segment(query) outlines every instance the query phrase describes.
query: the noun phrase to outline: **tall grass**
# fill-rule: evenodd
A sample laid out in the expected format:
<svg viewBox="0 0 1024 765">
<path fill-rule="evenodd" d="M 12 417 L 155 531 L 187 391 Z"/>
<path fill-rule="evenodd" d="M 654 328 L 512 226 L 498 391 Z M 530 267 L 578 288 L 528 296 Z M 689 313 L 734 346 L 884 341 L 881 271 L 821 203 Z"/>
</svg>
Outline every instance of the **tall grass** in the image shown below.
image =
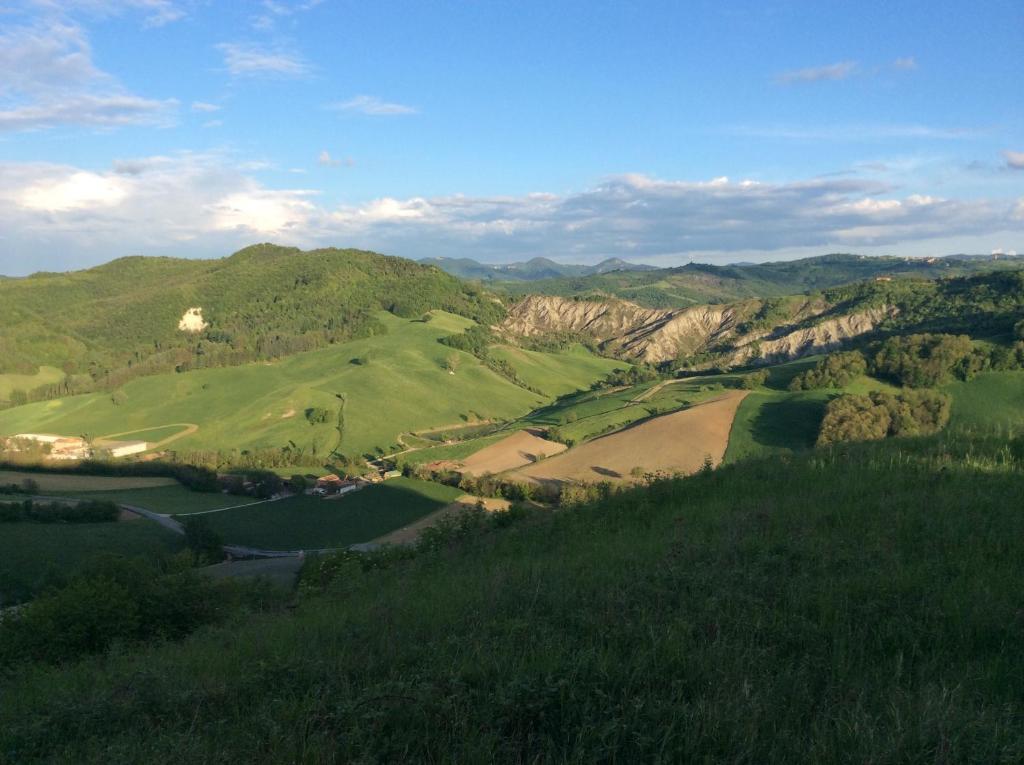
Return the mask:
<svg viewBox="0 0 1024 765">
<path fill-rule="evenodd" d="M 294 614 L 209 629 L 184 642 L 55 669 L 28 667 L 0 685 L 0 759 L 22 762 L 404 762 L 1018 762 L 1024 759 L 1024 625 L 1020 594 L 1024 588 L 1024 453 L 996 437 L 951 435 L 856 445 L 758 461 L 623 492 L 595 505 L 558 513 L 522 512 L 494 527 L 381 569 L 347 568 L 322 594 L 304 599 Z"/>
</svg>

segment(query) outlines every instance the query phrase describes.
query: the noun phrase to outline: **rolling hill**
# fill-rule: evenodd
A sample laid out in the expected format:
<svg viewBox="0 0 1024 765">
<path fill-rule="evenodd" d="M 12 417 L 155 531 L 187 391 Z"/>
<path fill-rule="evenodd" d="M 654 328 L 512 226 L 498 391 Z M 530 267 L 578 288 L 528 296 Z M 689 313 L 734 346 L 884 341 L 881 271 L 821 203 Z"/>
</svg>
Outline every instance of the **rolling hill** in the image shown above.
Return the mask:
<svg viewBox="0 0 1024 765">
<path fill-rule="evenodd" d="M 511 306 L 501 328 L 509 337 L 571 338 L 593 344 L 604 354 L 651 363 L 676 362 L 685 369 L 776 363 L 830 350 L 852 340 L 882 333 L 918 331 L 961 331 L 975 333 L 1008 333 L 1024 313 L 1024 270 L 1007 270 L 965 277 L 934 279 L 887 279 L 868 281 L 807 294 L 674 309 L 655 309 L 612 298 L 590 299 L 529 295 Z"/>
<path fill-rule="evenodd" d="M 141 377 L 124 384 L 118 397 L 99 392 L 40 402 L 0 411 L 0 433 L 51 432 L 100 438 L 109 435 L 152 440 L 167 436 L 165 425 L 180 424 L 179 431 L 191 424 L 199 427 L 173 443 L 174 450 L 238 451 L 288 447 L 324 459 L 335 449 L 350 456 L 402 448 L 397 440 L 400 433 L 479 420 L 516 418 L 546 401 L 546 397 L 519 387 L 470 356 L 437 343 L 437 339 L 472 326 L 470 319 L 436 311 L 429 321 L 403 319 L 380 310 L 373 318 L 380 331 L 372 337 L 349 341 L 275 361 Z M 507 353 L 507 361 L 550 396 L 588 385 L 623 364 L 579 349 L 567 354 Z M 307 408 L 328 411 L 326 418 L 312 423 L 306 417 Z M 446 359 L 454 354 L 459 362 L 454 375 L 443 369 Z M 339 446 L 339 414 L 343 432 Z"/>
<path fill-rule="evenodd" d="M 486 281 L 501 280 L 525 282 L 564 277 L 584 277 L 622 271 L 640 272 L 657 270 L 654 266 L 630 263 L 618 258 L 610 258 L 593 265 L 564 264 L 542 257 L 533 258 L 527 261 L 504 264 L 484 264 L 469 258 L 442 258 L 422 258 L 419 263 L 435 266 L 461 279 Z"/>
<path fill-rule="evenodd" d="M 282 356 L 380 332 L 379 312 L 383 310 L 404 318 L 417 317 L 429 310 L 441 309 L 479 321 L 493 322 L 503 314 L 500 304 L 436 268 L 364 251 L 328 249 L 309 252 L 262 243 L 217 260 L 131 257 L 84 271 L 59 274 L 46 273 L 0 282 L 0 372 L 35 374 L 41 366 L 59 367 L 69 375 L 64 393 L 98 385 L 109 387 L 141 375 L 181 369 L 232 365 Z"/>
<path fill-rule="evenodd" d="M 678 308 L 704 304 L 730 303 L 752 298 L 771 298 L 829 288 L 878 277 L 949 278 L 1006 269 L 1011 270 L 1024 268 L 1024 257 L 1001 256 L 997 258 L 972 256 L 952 256 L 937 258 L 874 257 L 845 254 L 835 254 L 782 262 L 720 266 L 694 263 L 680 267 L 642 271 L 628 269 L 602 274 L 560 276 L 528 282 L 498 280 L 488 286 L 516 298 L 529 294 L 599 299 L 612 297 L 632 302 L 647 308 Z"/>
<path fill-rule="evenodd" d="M 260 609 L 199 630 L 180 642 L 150 641 L 60 665 L 31 664 L 12 670 L 0 688 L 0 750 L 23 762 L 333 761 L 642 762 L 806 762 L 809 752 L 817 762 L 1015 762 L 1024 751 L 1021 715 L 1020 589 L 1024 581 L 1024 471 L 1003 440 L 959 434 L 820 450 L 809 455 L 756 461 L 627 491 L 567 512 L 520 511 L 472 518 L 409 554 L 311 559 L 294 610 Z"/>
</svg>

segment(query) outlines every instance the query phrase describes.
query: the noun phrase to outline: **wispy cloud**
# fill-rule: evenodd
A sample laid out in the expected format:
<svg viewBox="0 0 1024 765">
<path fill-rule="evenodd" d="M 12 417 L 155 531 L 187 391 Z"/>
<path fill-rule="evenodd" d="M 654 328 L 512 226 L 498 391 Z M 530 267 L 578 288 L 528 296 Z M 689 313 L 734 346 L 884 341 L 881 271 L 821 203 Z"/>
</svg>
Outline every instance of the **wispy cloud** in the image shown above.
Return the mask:
<svg viewBox="0 0 1024 765">
<path fill-rule="evenodd" d="M 1007 150 L 1002 153 L 1007 167 L 1016 170 L 1024 170 L 1024 152 L 1020 152 Z"/>
<path fill-rule="evenodd" d="M 191 105 L 191 109 L 197 112 L 210 113 L 219 111 L 222 107 L 219 105 L 207 102 L 197 101 L 193 101 Z"/>
<path fill-rule="evenodd" d="M 259 31 L 270 31 L 274 29 L 279 21 L 313 9 L 322 4 L 325 0 L 307 0 L 303 2 L 286 2 L 282 0 L 263 0 L 260 4 L 262 12 L 252 18 L 252 26 Z"/>
<path fill-rule="evenodd" d="M 351 167 L 355 164 L 354 160 L 349 157 L 342 159 L 337 159 L 332 156 L 329 151 L 323 149 L 318 156 L 317 161 L 319 165 L 329 167 L 341 167 L 339 166 Z"/>
<path fill-rule="evenodd" d="M 775 82 L 782 84 L 811 83 L 811 82 L 846 79 L 857 70 L 858 65 L 856 61 L 849 60 L 822 66 L 804 68 L 782 72 L 775 76 Z"/>
<path fill-rule="evenodd" d="M 919 68 L 915 58 L 911 56 L 907 57 L 901 57 L 894 60 L 892 64 L 892 68 L 899 70 L 913 70 Z"/>
<path fill-rule="evenodd" d="M 326 107 L 334 111 L 353 112 L 376 116 L 391 116 L 417 114 L 419 110 L 414 107 L 394 102 L 387 102 L 375 96 L 363 95 L 358 95 L 348 100 L 331 104 Z"/>
<path fill-rule="evenodd" d="M 116 16 L 135 11 L 143 13 L 143 25 L 148 28 L 156 28 L 180 20 L 187 15 L 181 4 L 173 0 L 58 0 L 36 0 L 36 4 L 45 7 L 55 7 L 65 13 L 72 14 L 78 11 L 98 16 Z"/>
<path fill-rule="evenodd" d="M 734 135 L 767 138 L 799 140 L 844 141 L 869 141 L 906 138 L 944 140 L 966 140 L 979 138 L 991 133 L 988 129 L 975 127 L 963 128 L 944 127 L 913 124 L 868 124 L 856 125 L 842 124 L 830 126 L 789 126 L 785 125 L 765 126 L 731 126 L 725 130 Z"/>
<path fill-rule="evenodd" d="M 0 35 L 0 131 L 40 129 L 64 125 L 76 125 L 108 128 L 131 125 L 165 125 L 172 122 L 177 103 L 175 99 L 153 99 L 130 93 L 112 76 L 101 70 L 94 64 L 90 45 L 83 29 L 65 19 L 12 27 Z"/>
<path fill-rule="evenodd" d="M 253 43 L 221 43 L 215 47 L 223 53 L 225 66 L 233 76 L 253 76 L 266 75 L 284 77 L 301 77 L 310 73 L 311 67 L 302 57 L 295 53 L 277 49 L 266 48 Z"/>
</svg>

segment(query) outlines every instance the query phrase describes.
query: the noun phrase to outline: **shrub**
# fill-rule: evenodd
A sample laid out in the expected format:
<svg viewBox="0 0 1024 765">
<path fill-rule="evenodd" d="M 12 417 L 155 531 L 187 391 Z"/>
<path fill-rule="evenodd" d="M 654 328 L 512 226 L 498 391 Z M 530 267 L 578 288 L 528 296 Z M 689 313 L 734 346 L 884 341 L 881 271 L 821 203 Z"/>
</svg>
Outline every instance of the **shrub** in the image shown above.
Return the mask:
<svg viewBox="0 0 1024 765">
<path fill-rule="evenodd" d="M 817 362 L 814 368 L 794 377 L 788 386 L 790 390 L 806 390 L 822 388 L 840 388 L 844 387 L 857 377 L 866 373 L 867 369 L 867 363 L 862 353 L 858 351 L 849 351 L 830 354 Z"/>
<path fill-rule="evenodd" d="M 868 396 L 858 395 L 842 395 L 829 402 L 821 427 L 818 440 L 819 445 L 851 441 L 879 440 L 889 436 L 909 436 L 930 434 L 940 430 L 948 421 L 950 413 L 950 400 L 948 396 L 934 391 L 906 391 L 895 395 L 876 391 Z"/>
<path fill-rule="evenodd" d="M 742 376 L 739 381 L 739 387 L 748 390 L 753 390 L 765 384 L 768 378 L 768 370 L 759 370 Z"/>
<path fill-rule="evenodd" d="M 73 578 L 62 588 L 42 596 L 20 609 L 14 617 L 0 622 L 0 665 L 29 661 L 60 662 L 104 651 L 116 642 L 131 642 L 155 638 L 180 639 L 202 624 L 211 622 L 218 616 L 223 602 L 212 583 L 186 569 L 162 574 L 149 564 L 114 556 L 101 558 L 82 574 Z"/>
<path fill-rule="evenodd" d="M 973 344 L 967 335 L 919 334 L 889 338 L 885 341 L 873 360 L 873 370 L 881 376 L 889 378 L 906 387 L 932 387 L 946 380 L 955 368 L 963 375 L 965 360 L 974 352 Z"/>
</svg>

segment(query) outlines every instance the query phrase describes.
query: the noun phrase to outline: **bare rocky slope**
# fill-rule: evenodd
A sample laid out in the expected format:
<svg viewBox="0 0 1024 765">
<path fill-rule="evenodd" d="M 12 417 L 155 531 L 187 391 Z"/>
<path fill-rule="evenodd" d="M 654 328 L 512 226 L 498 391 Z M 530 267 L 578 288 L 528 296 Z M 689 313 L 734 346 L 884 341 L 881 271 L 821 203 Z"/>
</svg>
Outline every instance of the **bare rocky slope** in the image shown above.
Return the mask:
<svg viewBox="0 0 1024 765">
<path fill-rule="evenodd" d="M 834 307 L 821 300 L 803 299 L 790 304 L 785 319 L 774 326 L 752 328 L 749 321 L 763 304 L 758 300 L 726 305 L 709 305 L 678 309 L 651 309 L 621 300 L 591 301 L 550 296 L 530 295 L 512 306 L 500 329 L 505 335 L 525 337 L 572 334 L 594 340 L 605 353 L 633 361 L 659 363 L 714 350 L 717 364 L 774 363 L 836 348 L 847 340 L 874 330 L 882 319 L 893 314 L 895 309 L 885 307 L 838 315 L 831 312 Z"/>
</svg>

